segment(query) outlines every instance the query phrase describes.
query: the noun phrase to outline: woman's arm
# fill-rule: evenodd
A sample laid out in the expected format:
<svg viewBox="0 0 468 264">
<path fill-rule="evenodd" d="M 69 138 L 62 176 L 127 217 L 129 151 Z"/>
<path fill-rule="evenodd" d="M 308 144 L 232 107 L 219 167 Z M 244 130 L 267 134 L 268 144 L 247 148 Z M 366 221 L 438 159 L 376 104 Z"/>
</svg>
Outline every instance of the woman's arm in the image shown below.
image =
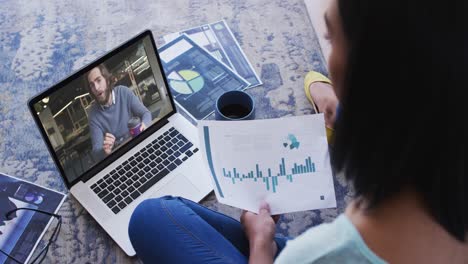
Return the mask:
<svg viewBox="0 0 468 264">
<path fill-rule="evenodd" d="M 249 263 L 254 264 L 268 264 L 273 263 L 274 257 L 276 253 L 277 249 L 276 244 L 274 241 L 260 241 L 250 244 L 250 248 Z"/>
<path fill-rule="evenodd" d="M 249 241 L 250 252 L 249 257 L 249 263 L 261 264 L 266 263 L 272 263 L 277 250 L 277 247 L 274 238 L 276 225 L 274 220 L 271 216 L 268 204 L 263 203 L 260 208 L 258 214 L 250 212 L 244 211 L 241 216 L 241 222 L 244 228 L 247 237 Z"/>
</svg>

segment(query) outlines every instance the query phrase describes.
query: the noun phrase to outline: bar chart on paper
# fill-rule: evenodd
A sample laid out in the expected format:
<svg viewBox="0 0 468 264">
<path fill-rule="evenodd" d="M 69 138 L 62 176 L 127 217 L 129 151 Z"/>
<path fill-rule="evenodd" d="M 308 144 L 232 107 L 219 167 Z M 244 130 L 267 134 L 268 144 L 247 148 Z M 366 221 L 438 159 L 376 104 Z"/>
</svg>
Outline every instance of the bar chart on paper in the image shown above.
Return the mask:
<svg viewBox="0 0 468 264">
<path fill-rule="evenodd" d="M 219 202 L 255 212 L 262 200 L 268 201 L 273 212 L 279 213 L 332 207 L 336 206 L 336 202 L 323 120 L 323 116 L 316 115 L 278 119 L 230 122 L 204 121 L 199 124 L 199 131 L 201 146 L 203 151 L 208 172 L 212 179 L 213 186 Z M 306 128 L 301 124 L 316 124 Z"/>
<path fill-rule="evenodd" d="M 246 173 L 240 174 L 239 170 L 233 167 L 230 171 L 223 167 L 223 176 L 231 179 L 233 184 L 235 184 L 237 179 L 237 181 L 244 181 L 251 180 L 256 181 L 263 182 L 267 191 L 271 191 L 275 194 L 278 187 L 278 177 L 285 177 L 289 182 L 293 183 L 293 177 L 297 175 L 303 174 L 307 176 L 314 177 L 310 175 L 315 172 L 315 163 L 312 162 L 309 156 L 305 161 L 303 165 L 299 165 L 295 163 L 293 167 L 287 172 L 286 168 L 285 159 L 281 157 L 281 164 L 279 164 L 279 169 L 277 174 L 273 173 L 271 168 L 267 168 L 267 173 L 260 169 L 259 163 L 255 165 L 255 171 L 252 170 Z"/>
</svg>

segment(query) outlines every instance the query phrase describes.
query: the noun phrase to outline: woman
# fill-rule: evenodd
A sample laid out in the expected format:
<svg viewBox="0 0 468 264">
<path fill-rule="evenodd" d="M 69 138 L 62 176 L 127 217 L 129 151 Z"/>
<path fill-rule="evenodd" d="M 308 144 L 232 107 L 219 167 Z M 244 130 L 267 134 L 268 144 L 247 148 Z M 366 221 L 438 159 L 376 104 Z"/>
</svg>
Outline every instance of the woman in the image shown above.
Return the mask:
<svg viewBox="0 0 468 264">
<path fill-rule="evenodd" d="M 466 22 L 467 5 L 462 2 L 442 3 L 434 4 L 429 1 L 411 1 L 335 0 L 325 14 L 332 50 L 329 61 L 329 68 L 337 97 L 340 101 L 339 113 L 336 117 L 332 158 L 332 165 L 336 171 L 343 171 L 355 188 L 356 198 L 334 222 L 313 227 L 295 239 L 287 242 L 275 237 L 275 220 L 269 215 L 268 205 L 262 205 L 258 214 L 244 212 L 241 217 L 242 224 L 228 217 L 181 198 L 164 197 L 143 202 L 135 211 L 130 222 L 129 234 L 137 254 L 144 262 L 203 263 L 328 263 L 468 263 L 468 182 L 464 173 L 464 148 L 460 141 L 465 135 L 461 90 L 467 86 L 468 50 Z M 316 99 L 311 85 L 312 98 Z"/>
</svg>

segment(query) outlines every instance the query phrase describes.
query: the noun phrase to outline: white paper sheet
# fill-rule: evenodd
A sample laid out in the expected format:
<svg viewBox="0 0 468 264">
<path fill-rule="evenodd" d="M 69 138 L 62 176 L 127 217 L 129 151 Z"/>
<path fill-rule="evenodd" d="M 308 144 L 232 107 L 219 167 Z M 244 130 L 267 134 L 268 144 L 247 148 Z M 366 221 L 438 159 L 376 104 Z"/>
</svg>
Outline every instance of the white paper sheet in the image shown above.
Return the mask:
<svg viewBox="0 0 468 264">
<path fill-rule="evenodd" d="M 254 212 L 258 212 L 260 204 L 263 200 L 270 204 L 271 214 L 277 214 L 316 209 L 336 207 L 336 200 L 325 129 L 323 114 L 264 120 L 240 121 L 212 121 L 202 120 L 198 124 L 200 143 L 207 171 L 211 177 L 218 202 Z"/>
</svg>

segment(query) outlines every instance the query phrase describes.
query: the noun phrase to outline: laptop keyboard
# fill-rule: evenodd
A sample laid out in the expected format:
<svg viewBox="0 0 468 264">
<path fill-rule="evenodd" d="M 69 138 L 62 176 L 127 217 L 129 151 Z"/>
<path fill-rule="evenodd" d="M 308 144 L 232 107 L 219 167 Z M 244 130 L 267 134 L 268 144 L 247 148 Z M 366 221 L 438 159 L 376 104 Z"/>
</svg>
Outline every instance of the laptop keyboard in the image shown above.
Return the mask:
<svg viewBox="0 0 468 264">
<path fill-rule="evenodd" d="M 91 186 L 91 188 L 114 213 L 116 214 L 137 198 L 152 186 L 198 151 L 198 148 L 193 148 L 193 144 L 173 127 L 171 128 L 142 149 Z"/>
</svg>

